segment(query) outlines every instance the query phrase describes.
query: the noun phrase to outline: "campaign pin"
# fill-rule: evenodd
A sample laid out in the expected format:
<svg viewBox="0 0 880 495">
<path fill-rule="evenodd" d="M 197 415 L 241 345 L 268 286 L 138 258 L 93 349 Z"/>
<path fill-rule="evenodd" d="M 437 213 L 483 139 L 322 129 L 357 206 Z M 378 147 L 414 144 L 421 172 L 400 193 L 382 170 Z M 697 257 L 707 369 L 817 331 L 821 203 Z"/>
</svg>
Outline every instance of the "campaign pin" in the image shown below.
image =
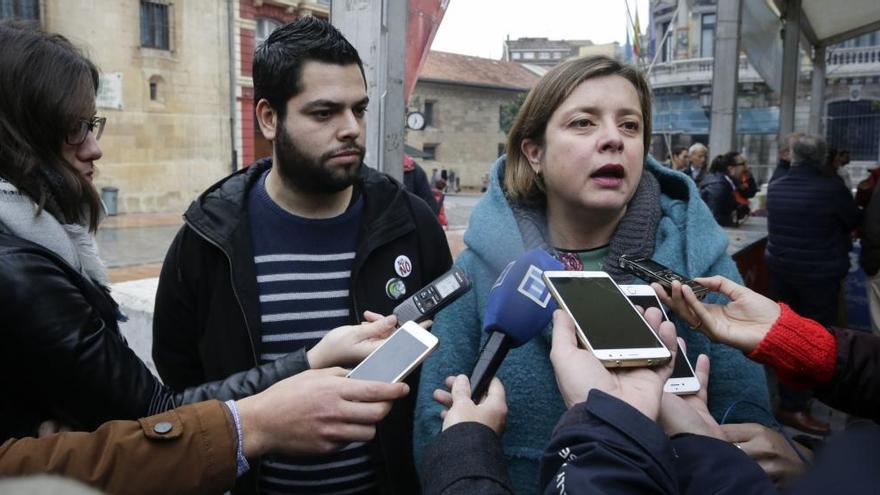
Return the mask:
<svg viewBox="0 0 880 495">
<path fill-rule="evenodd" d="M 394 263 L 395 272 L 401 277 L 405 278 L 409 276 L 412 272 L 413 267 L 411 261 L 408 257 L 404 255 L 399 255 L 396 259 Z"/>
<path fill-rule="evenodd" d="M 394 300 L 398 300 L 405 296 L 406 292 L 406 287 L 404 283 L 401 279 L 397 278 L 392 278 L 387 281 L 386 286 L 386 293 L 388 297 Z"/>
</svg>

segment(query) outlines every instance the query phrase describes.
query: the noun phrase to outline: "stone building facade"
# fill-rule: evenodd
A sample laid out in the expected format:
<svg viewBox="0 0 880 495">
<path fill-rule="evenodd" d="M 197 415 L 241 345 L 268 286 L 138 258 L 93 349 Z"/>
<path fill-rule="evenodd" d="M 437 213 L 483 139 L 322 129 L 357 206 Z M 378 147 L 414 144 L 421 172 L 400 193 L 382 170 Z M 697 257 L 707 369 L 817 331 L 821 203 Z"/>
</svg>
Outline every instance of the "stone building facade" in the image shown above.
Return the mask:
<svg viewBox="0 0 880 495">
<path fill-rule="evenodd" d="M 205 0 L 181 2 L 166 0 L 97 0 L 77 3 L 76 8 L 61 0 L 4 0 L 0 5 L 0 17 L 36 20 L 45 30 L 62 34 L 85 51 L 102 71 L 97 112 L 109 119 L 100 143 L 105 156 L 98 162 L 97 188 L 118 187 L 118 213 L 181 211 L 202 191 L 222 177 L 260 157 L 271 154 L 271 147 L 255 125 L 251 63 L 256 42 L 267 37 L 271 30 L 302 15 L 329 16 L 329 0 L 306 1 L 284 0 Z"/>
<path fill-rule="evenodd" d="M 101 79 L 97 112 L 109 120 L 100 142 L 104 157 L 97 163 L 96 187 L 112 186 L 118 188 L 118 212 L 182 211 L 195 195 L 231 169 L 228 33 L 226 3 L 218 0 L 193 2 L 95 0 L 73 4 L 60 0 L 3 2 L 12 8 L 5 16 L 25 17 L 38 21 L 44 29 L 62 34 L 84 50 L 101 70 Z"/>
<path fill-rule="evenodd" d="M 711 92 L 717 0 L 652 0 L 648 60 L 656 54 L 657 60 L 649 77 L 654 91 L 654 135 L 652 151 L 655 157 L 666 158 L 670 146 L 689 145 L 694 142 L 708 143 L 710 98 L 704 103 L 704 96 Z M 851 185 L 859 181 L 880 159 L 880 32 L 871 32 L 826 49 L 826 68 L 825 105 L 819 127 L 831 146 L 850 151 L 853 163 L 842 171 Z M 740 55 L 737 95 L 737 139 L 735 148 L 747 156 L 751 168 L 759 180 L 766 180 L 775 166 L 778 146 L 779 96 L 770 89 L 746 55 Z M 812 66 L 811 55 L 801 51 L 794 129 L 805 132 L 809 127 Z M 712 156 L 731 150 L 708 150 Z"/>
<path fill-rule="evenodd" d="M 441 52 L 432 51 L 427 58 L 408 104 L 408 111 L 420 111 L 425 117 L 426 124 L 423 130 L 407 130 L 406 144 L 427 156 L 416 159 L 430 176 L 434 169 L 454 172 L 462 189 L 479 190 L 484 177 L 494 162 L 504 151 L 506 136 L 501 124 L 503 109 L 521 98 L 539 79 L 535 74 L 515 63 Z"/>
</svg>

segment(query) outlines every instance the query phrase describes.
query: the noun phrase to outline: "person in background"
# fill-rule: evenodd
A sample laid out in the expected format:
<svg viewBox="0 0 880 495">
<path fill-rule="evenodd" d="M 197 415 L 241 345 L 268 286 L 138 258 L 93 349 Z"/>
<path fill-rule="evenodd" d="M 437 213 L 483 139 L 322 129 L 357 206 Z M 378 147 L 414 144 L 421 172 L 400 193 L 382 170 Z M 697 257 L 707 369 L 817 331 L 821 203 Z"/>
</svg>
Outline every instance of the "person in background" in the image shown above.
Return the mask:
<svg viewBox="0 0 880 495">
<path fill-rule="evenodd" d="M 864 211 L 865 215 L 861 230 L 861 250 L 859 262 L 867 277 L 867 292 L 872 330 L 875 334 L 880 335 L 880 191 L 880 181 L 878 181 Z"/>
<path fill-rule="evenodd" d="M 435 215 L 439 215 L 440 211 L 440 206 L 437 202 L 434 193 L 423 168 L 408 154 L 404 154 L 403 165 L 403 182 L 406 189 L 420 198 L 431 208 Z"/>
<path fill-rule="evenodd" d="M 826 165 L 831 172 L 838 173 L 845 166 L 850 163 L 850 154 L 848 150 L 843 149 L 829 148 L 827 154 L 827 160 Z"/>
<path fill-rule="evenodd" d="M 663 165 L 647 154 L 651 133 L 651 89 L 642 72 L 608 57 L 588 57 L 564 62 L 550 70 L 530 92 L 516 118 L 507 142 L 508 153 L 492 166 L 489 189 L 473 210 L 464 239 L 466 248 L 455 262 L 469 274 L 473 288 L 437 315 L 432 330 L 443 344 L 424 362 L 416 409 L 415 450 L 419 456 L 440 429 L 440 409 L 431 396 L 448 376 L 472 370 L 485 335 L 481 330 L 487 295 L 506 265 L 531 248 L 542 248 L 552 253 L 571 270 L 604 270 L 619 283 L 637 283 L 635 278 L 618 267 L 620 254 L 646 255 L 689 277 L 721 273 L 738 279 L 736 266 L 726 251 L 728 240 L 704 204 L 693 181 Z M 548 330 L 508 355 L 497 374 L 508 387 L 509 414 L 503 448 L 516 492 L 538 492 L 539 460 L 566 405 L 555 386 L 549 359 L 550 337 Z M 745 399 L 770 406 L 763 370 L 727 346 L 713 346 L 678 319 L 678 332 L 688 343 L 692 353 L 708 353 L 715 361 L 709 407 L 720 418 L 735 401 Z M 731 413 L 729 420 L 754 422 L 763 419 L 753 410 L 738 408 Z"/>
<path fill-rule="evenodd" d="M 707 172 L 706 164 L 708 159 L 708 149 L 701 143 L 697 142 L 692 144 L 688 150 L 689 164 L 685 172 L 696 184 L 699 188 Z"/>
<path fill-rule="evenodd" d="M 861 208 L 866 208 L 868 205 L 872 197 L 877 184 L 880 183 L 880 164 L 877 164 L 878 166 L 870 170 L 868 176 L 858 183 L 855 196 L 857 205 Z"/>
<path fill-rule="evenodd" d="M 734 192 L 735 198 L 737 204 L 736 213 L 738 221 L 743 221 L 748 217 L 751 212 L 750 201 L 758 192 L 758 187 L 756 181 L 749 168 L 745 155 L 740 154 L 738 158 L 742 160 L 743 165 L 743 169 L 739 177 L 735 178 L 736 188 Z"/>
<path fill-rule="evenodd" d="M 841 284 L 849 269 L 849 254 L 853 230 L 860 225 L 861 215 L 850 192 L 839 177 L 825 167 L 826 149 L 825 140 L 819 136 L 801 135 L 792 145 L 792 163 L 788 172 L 770 184 L 767 197 L 768 231 L 766 258 L 769 270 L 770 292 L 772 298 L 789 305 L 798 313 L 828 326 L 836 325 Z M 810 397 L 809 393 L 781 385 L 777 418 L 783 423 L 810 433 L 828 434 L 829 424 L 814 419 L 808 412 Z"/>
<path fill-rule="evenodd" d="M 723 227 L 735 227 L 740 219 L 735 194 L 745 166 L 744 158 L 735 150 L 722 155 L 716 156 L 712 161 L 708 174 L 703 180 L 700 186 L 700 196 L 709 208 L 718 224 Z"/>
<path fill-rule="evenodd" d="M 683 171 L 687 169 L 688 165 L 688 148 L 681 146 L 674 146 L 669 158 L 669 164 L 672 169 L 678 171 Z"/>
<path fill-rule="evenodd" d="M 799 132 L 795 132 L 790 134 L 779 142 L 778 159 L 777 165 L 771 177 L 769 182 L 773 182 L 787 173 L 791 164 L 791 145 L 804 134 Z"/>
<path fill-rule="evenodd" d="M 446 215 L 444 201 L 445 203 L 445 192 L 447 185 L 444 179 L 441 178 L 436 181 L 432 190 L 435 201 L 438 206 L 438 213 L 437 215 L 438 221 L 442 227 L 446 228 L 448 225 L 448 220 Z"/>
</svg>

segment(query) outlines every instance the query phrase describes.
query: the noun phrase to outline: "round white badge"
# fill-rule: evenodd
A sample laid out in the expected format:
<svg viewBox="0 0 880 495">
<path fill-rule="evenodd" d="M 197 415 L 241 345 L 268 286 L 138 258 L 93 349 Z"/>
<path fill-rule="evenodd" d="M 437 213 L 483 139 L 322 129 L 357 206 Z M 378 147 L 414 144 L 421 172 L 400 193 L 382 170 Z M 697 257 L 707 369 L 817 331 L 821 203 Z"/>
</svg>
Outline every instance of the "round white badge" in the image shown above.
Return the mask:
<svg viewBox="0 0 880 495">
<path fill-rule="evenodd" d="M 396 258 L 394 264 L 394 268 L 396 273 L 401 277 L 407 278 L 411 274 L 413 269 L 411 260 L 405 255 L 401 255 Z"/>
</svg>

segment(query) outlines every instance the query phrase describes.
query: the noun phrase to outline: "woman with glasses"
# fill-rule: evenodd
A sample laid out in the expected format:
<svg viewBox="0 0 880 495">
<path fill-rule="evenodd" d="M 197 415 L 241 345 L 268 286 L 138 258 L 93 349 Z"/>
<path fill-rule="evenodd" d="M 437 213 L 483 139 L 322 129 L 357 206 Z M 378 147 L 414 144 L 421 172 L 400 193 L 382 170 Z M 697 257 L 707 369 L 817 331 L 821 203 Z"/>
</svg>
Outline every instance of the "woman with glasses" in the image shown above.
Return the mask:
<svg viewBox="0 0 880 495">
<path fill-rule="evenodd" d="M 308 369 L 358 362 L 375 348 L 393 324 L 377 315 L 367 314 L 368 323 L 355 333 L 350 326 L 333 330 L 311 350 L 284 356 L 275 362 L 177 393 L 162 385 L 126 344 L 117 324 L 121 315 L 109 292 L 107 271 L 98 256 L 94 237 L 102 212 L 98 195 L 92 184 L 95 162 L 103 156 L 98 142 L 107 119 L 96 115 L 96 93 L 99 81 L 97 68 L 62 36 L 45 33 L 29 26 L 0 22 L 0 246 L 0 336 L 0 388 L 5 393 L 0 405 L 0 445 L 8 438 L 34 436 L 45 420 L 57 421 L 76 429 L 92 430 L 108 420 L 141 418 L 185 404 L 210 399 L 231 400 L 251 395 L 284 378 Z"/>
</svg>

